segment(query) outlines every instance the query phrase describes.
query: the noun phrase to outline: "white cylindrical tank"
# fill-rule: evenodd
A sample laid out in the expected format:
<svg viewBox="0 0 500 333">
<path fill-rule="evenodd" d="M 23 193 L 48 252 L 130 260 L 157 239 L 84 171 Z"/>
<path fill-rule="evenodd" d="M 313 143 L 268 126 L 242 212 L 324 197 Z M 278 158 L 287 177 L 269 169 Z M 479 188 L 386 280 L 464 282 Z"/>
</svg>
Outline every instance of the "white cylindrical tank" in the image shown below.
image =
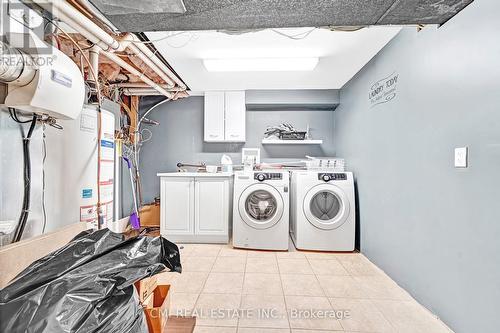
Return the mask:
<svg viewBox="0 0 500 333">
<path fill-rule="evenodd" d="M 114 115 L 109 111 L 101 110 L 101 138 L 99 143 L 98 140 L 99 113 L 97 106 L 91 105 L 84 105 L 82 112 L 77 119 L 70 121 L 59 121 L 64 128 L 62 132 L 62 144 L 64 167 L 61 176 L 64 182 L 63 187 L 64 194 L 62 198 L 60 219 L 70 222 L 86 222 L 89 228 L 98 228 L 97 204 L 98 200 L 97 186 L 98 168 L 98 144 L 101 148 L 100 171 L 99 184 L 100 188 L 101 216 L 101 228 L 114 219 L 113 199 L 115 151 L 114 133 L 115 129 L 115 122 Z"/>
</svg>

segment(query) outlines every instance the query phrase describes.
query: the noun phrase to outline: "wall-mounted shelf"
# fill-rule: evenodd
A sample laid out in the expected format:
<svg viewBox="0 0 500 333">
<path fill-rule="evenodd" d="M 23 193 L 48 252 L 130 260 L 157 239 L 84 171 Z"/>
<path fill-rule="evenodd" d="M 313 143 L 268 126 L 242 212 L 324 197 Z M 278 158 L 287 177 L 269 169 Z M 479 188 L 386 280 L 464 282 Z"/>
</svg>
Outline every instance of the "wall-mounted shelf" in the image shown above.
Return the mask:
<svg viewBox="0 0 500 333">
<path fill-rule="evenodd" d="M 323 140 L 289 140 L 269 139 L 263 139 L 262 144 L 286 145 L 319 145 L 323 144 Z"/>
</svg>

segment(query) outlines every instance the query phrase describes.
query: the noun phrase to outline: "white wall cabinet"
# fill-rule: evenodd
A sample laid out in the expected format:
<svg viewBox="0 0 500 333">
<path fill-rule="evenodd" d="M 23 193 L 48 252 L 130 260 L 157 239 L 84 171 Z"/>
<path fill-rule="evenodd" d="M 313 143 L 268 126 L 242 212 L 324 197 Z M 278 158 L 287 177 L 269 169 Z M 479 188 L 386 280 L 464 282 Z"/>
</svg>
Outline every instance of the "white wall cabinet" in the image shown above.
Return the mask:
<svg viewBox="0 0 500 333">
<path fill-rule="evenodd" d="M 161 187 L 160 231 L 161 235 L 173 242 L 199 243 L 229 243 L 229 228 L 232 196 L 231 189 L 232 176 L 223 174 L 205 174 L 201 175 L 194 173 L 168 173 L 166 174 L 159 174 Z"/>
<path fill-rule="evenodd" d="M 225 141 L 231 141 L 244 142 L 246 138 L 245 127 L 246 124 L 245 119 L 246 114 L 245 93 L 244 91 L 230 91 L 225 93 Z"/>
<path fill-rule="evenodd" d="M 204 140 L 207 142 L 245 142 L 246 138 L 245 127 L 246 123 L 245 118 L 246 107 L 245 102 L 245 91 L 229 91 L 223 92 L 217 91 L 205 92 L 204 130 Z"/>
<path fill-rule="evenodd" d="M 204 100 L 204 140 L 207 142 L 221 142 L 225 140 L 224 118 L 225 118 L 225 92 L 206 92 Z"/>
</svg>

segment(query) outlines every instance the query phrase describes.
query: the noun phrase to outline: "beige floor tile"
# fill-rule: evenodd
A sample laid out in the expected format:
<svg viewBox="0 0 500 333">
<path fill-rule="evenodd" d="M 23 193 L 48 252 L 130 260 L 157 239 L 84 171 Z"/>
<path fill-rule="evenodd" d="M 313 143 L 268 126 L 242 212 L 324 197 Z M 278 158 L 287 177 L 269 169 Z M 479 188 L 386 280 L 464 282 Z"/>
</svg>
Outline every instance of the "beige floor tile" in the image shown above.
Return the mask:
<svg viewBox="0 0 500 333">
<path fill-rule="evenodd" d="M 255 250 L 249 250 L 247 251 L 247 255 L 250 259 L 250 257 L 259 257 L 257 258 L 266 257 L 271 257 L 276 258 L 276 251 Z"/>
<path fill-rule="evenodd" d="M 338 260 L 334 258 L 332 259 L 309 259 L 309 263 L 312 268 L 313 272 L 318 275 L 350 275 L 345 269 L 338 261 Z"/>
<path fill-rule="evenodd" d="M 221 257 L 219 256 L 215 262 L 212 268 L 212 272 L 223 272 L 234 273 L 241 272 L 241 273 L 245 272 L 245 268 L 247 257 Z"/>
<path fill-rule="evenodd" d="M 314 274 L 311 268 L 307 259 L 285 259 L 279 258 L 278 263 L 280 274 Z"/>
<path fill-rule="evenodd" d="M 193 248 L 194 248 L 192 244 L 176 244 L 178 245 L 181 257 L 181 259 L 184 257 L 189 256 L 191 255 Z"/>
<path fill-rule="evenodd" d="M 161 284 L 166 285 L 164 284 L 172 285 L 177 276 L 178 276 L 183 273 L 172 272 L 166 271 L 165 272 L 155 275 L 158 283 Z"/>
<path fill-rule="evenodd" d="M 186 272 L 179 274 L 172 280 L 166 284 L 170 284 L 173 286 L 172 289 L 173 292 L 186 293 L 200 293 L 202 290 L 206 280 L 208 276 L 208 272 Z"/>
<path fill-rule="evenodd" d="M 210 273 L 203 289 L 203 293 L 236 294 L 241 294 L 242 292 L 244 273 L 217 273 L 214 272 Z"/>
<path fill-rule="evenodd" d="M 367 259 L 361 255 L 359 255 L 351 258 L 344 256 L 339 257 L 338 259 L 344 268 L 353 276 L 373 276 L 383 274 L 383 272 L 374 265 Z"/>
<path fill-rule="evenodd" d="M 236 309 L 268 309 L 272 307 L 283 308 L 283 293 L 289 315 L 291 309 L 305 310 L 306 314 L 312 310 L 322 310 L 326 307 L 337 310 L 350 310 L 350 317 L 339 320 L 333 318 L 321 319 L 292 316 L 289 323 L 295 333 L 328 332 L 342 330 L 353 332 L 451 333 L 443 323 L 414 300 L 382 271 L 361 254 L 298 251 L 292 246 L 290 252 L 259 251 L 240 249 L 234 249 L 229 245 L 199 244 L 184 244 L 180 250 L 184 273 L 166 272 L 156 275 L 159 283 L 172 285 L 171 311 L 184 312 L 201 308 L 205 310 L 199 318 L 195 332 L 248 333 L 289 333 L 286 317 L 269 324 L 254 318 L 244 318 L 238 329 Z M 222 313 L 207 313 L 207 309 L 222 309 Z"/>
<path fill-rule="evenodd" d="M 293 329 L 309 329 L 335 331 L 342 331 L 342 327 L 334 311 L 326 297 L 315 297 L 293 296 L 285 296 L 286 307 L 288 311 L 290 326 Z"/>
<path fill-rule="evenodd" d="M 199 326 L 197 325 L 194 330 L 193 333 L 236 333 L 237 331 L 237 327 L 232 327 L 212 326 Z"/>
<path fill-rule="evenodd" d="M 354 276 L 372 276 L 382 274 L 382 271 L 379 269 L 365 257 L 361 254 L 357 253 L 355 254 L 346 254 L 337 256 L 338 261 L 341 263 L 348 273 Z"/>
<path fill-rule="evenodd" d="M 248 251 L 248 250 L 232 248 L 233 247 L 224 247 L 226 246 L 222 247 L 219 253 L 219 256 L 222 257 L 247 257 Z"/>
<path fill-rule="evenodd" d="M 241 299 L 241 295 L 237 294 L 200 294 L 193 313 L 196 317 L 197 326 L 225 326 L 236 327 L 238 322 L 238 316 L 237 311 L 239 308 Z"/>
<path fill-rule="evenodd" d="M 246 273 L 244 278 L 243 289 L 243 294 L 262 295 L 283 295 L 283 293 L 280 276 L 279 274 L 252 273 Z"/>
<path fill-rule="evenodd" d="M 382 333 L 396 333 L 391 324 L 387 321 L 383 315 L 370 300 L 364 299 L 332 298 L 329 299 L 332 306 L 338 313 L 343 314 L 340 318 L 340 322 L 344 330 L 365 332 Z"/>
<path fill-rule="evenodd" d="M 170 294 L 170 307 L 169 314 L 175 316 L 190 316 L 198 298 L 199 294 L 182 293 L 174 292 Z"/>
<path fill-rule="evenodd" d="M 301 259 L 306 258 L 304 252 L 299 251 L 295 249 L 284 252 L 277 252 L 276 255 L 277 258 L 292 259 Z"/>
<path fill-rule="evenodd" d="M 246 265 L 246 272 L 255 273 L 279 273 L 278 266 L 276 258 L 272 257 L 248 257 Z"/>
<path fill-rule="evenodd" d="M 376 275 L 374 276 L 358 276 L 352 277 L 356 282 L 362 289 L 367 298 L 380 299 L 405 300 L 412 300 L 411 296 L 403 289 L 400 287 L 392 280 L 388 277 L 384 275 Z"/>
<path fill-rule="evenodd" d="M 215 261 L 217 257 L 197 257 L 189 256 L 182 259 L 182 266 L 183 272 L 210 272 Z"/>
<path fill-rule="evenodd" d="M 347 298 L 368 298 L 367 293 L 363 288 L 353 277 L 349 276 L 323 275 L 317 275 L 317 278 L 320 284 L 324 291 L 326 296 L 330 297 Z"/>
<path fill-rule="evenodd" d="M 201 257 L 217 257 L 222 247 L 221 245 L 215 244 L 193 244 L 192 247 L 192 252 L 191 250 L 190 256 Z"/>
<path fill-rule="evenodd" d="M 289 326 L 284 298 L 283 296 L 259 295 L 243 295 L 240 308 L 243 314 L 240 318 L 238 324 L 239 327 L 249 327 L 272 328 L 289 328 Z"/>
<path fill-rule="evenodd" d="M 332 252 L 324 252 L 308 251 L 304 251 L 304 253 L 307 258 L 316 259 L 331 259 L 336 258 L 336 257 L 338 253 Z"/>
<path fill-rule="evenodd" d="M 426 309 L 415 301 L 376 300 L 371 301 L 381 311 L 384 316 L 395 328 L 398 332 L 419 333 L 450 333 L 451 331 L 448 327 Z"/>
<path fill-rule="evenodd" d="M 324 296 L 323 290 L 321 289 L 320 285 L 317 280 L 315 275 L 308 275 L 282 274 L 281 277 L 283 288 L 284 294 L 287 295 L 320 296 Z"/>
<path fill-rule="evenodd" d="M 290 329 L 282 329 L 262 328 L 249 328 L 239 327 L 238 329 L 238 333 L 289 333 L 290 331 Z"/>
<path fill-rule="evenodd" d="M 291 332 L 294 333 L 319 333 L 336 332 L 342 332 L 338 330 L 331 331 L 333 330 L 302 330 L 292 329 Z M 353 331 L 352 333 L 354 333 Z"/>
</svg>

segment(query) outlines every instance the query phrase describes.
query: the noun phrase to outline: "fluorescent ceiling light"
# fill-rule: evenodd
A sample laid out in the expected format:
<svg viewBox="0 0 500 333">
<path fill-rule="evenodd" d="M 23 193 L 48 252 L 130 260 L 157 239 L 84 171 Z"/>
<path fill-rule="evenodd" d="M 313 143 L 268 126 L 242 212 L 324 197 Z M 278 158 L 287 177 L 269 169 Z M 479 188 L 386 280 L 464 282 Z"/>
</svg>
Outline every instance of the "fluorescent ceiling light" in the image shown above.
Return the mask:
<svg viewBox="0 0 500 333">
<path fill-rule="evenodd" d="M 242 58 L 238 59 L 234 58 L 222 59 L 204 59 L 203 62 L 206 69 L 210 72 L 261 72 L 284 71 L 312 71 L 317 65 L 319 61 L 319 57 L 305 57 L 303 58 Z"/>
</svg>

